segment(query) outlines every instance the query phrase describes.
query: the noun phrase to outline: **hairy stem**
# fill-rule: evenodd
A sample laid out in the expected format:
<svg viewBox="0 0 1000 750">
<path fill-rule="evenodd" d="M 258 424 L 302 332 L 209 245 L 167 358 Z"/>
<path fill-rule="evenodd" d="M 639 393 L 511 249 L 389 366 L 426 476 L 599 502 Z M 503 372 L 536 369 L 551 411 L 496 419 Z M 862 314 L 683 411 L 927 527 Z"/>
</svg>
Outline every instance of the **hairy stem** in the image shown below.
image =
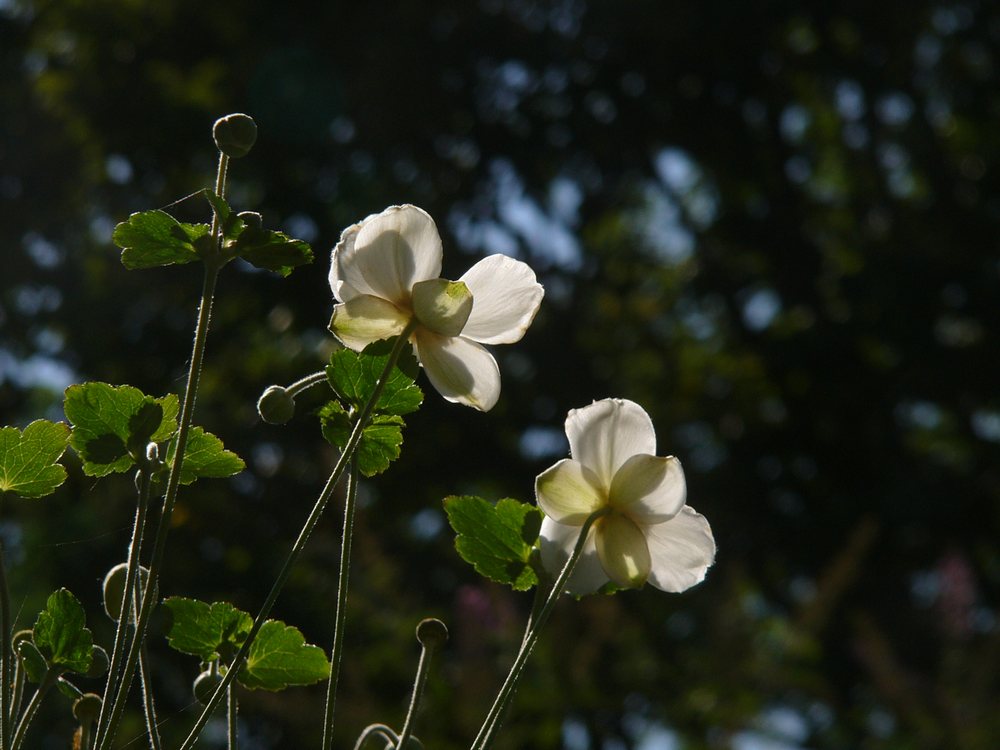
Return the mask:
<svg viewBox="0 0 1000 750">
<path fill-rule="evenodd" d="M 13 657 L 11 642 L 12 632 L 9 591 L 4 559 L 2 540 L 0 540 L 0 637 L 2 641 L 0 648 L 0 703 L 0 750 L 9 750 L 11 739 L 11 723 L 13 719 L 12 704 L 12 696 L 13 682 L 11 678 Z"/>
<path fill-rule="evenodd" d="M 11 750 L 18 750 L 31 723 L 49 689 L 56 683 L 59 676 L 57 672 L 50 669 L 46 673 L 25 709 L 14 734 Z"/>
<path fill-rule="evenodd" d="M 396 746 L 396 750 L 405 750 L 406 745 L 412 734 L 412 727 L 417 710 L 421 701 L 429 672 L 430 660 L 433 650 L 425 646 L 422 649 L 414 682 L 413 691 L 407 713 Z"/>
<path fill-rule="evenodd" d="M 354 746 L 354 750 L 361 750 L 365 742 L 371 737 L 376 734 L 381 736 L 394 747 L 398 747 L 399 737 L 391 728 L 383 724 L 372 724 L 365 728 L 365 729 L 358 738 Z"/>
<path fill-rule="evenodd" d="M 290 550 L 244 642 L 233 659 L 231 667 L 206 705 L 180 750 L 191 750 L 214 709 L 225 694 L 226 690 L 238 672 L 256 636 L 270 612 L 294 565 L 304 548 L 308 539 L 318 522 L 339 481 L 355 452 L 377 402 L 392 371 L 416 323 L 411 322 L 397 340 L 369 400 L 361 410 L 347 444 Z"/>
<path fill-rule="evenodd" d="M 357 457 L 351 458 L 346 496 L 338 575 L 338 583 L 335 616 L 334 637 L 331 652 L 331 671 L 325 703 L 322 746 L 322 750 L 331 750 L 332 744 L 336 697 L 343 646 L 346 617 L 346 607 L 348 591 L 350 554 L 357 492 L 358 474 Z"/>
<path fill-rule="evenodd" d="M 227 689 L 227 715 L 228 737 L 228 750 L 238 750 L 237 724 L 238 706 L 235 686 L 231 684 Z"/>
</svg>

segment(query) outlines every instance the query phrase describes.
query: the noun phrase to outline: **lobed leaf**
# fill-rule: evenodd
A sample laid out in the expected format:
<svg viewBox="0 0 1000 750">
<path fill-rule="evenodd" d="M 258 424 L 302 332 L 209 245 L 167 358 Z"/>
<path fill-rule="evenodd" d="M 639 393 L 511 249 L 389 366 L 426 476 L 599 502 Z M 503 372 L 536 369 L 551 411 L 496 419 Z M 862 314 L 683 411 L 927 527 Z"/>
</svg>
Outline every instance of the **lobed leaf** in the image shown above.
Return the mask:
<svg viewBox="0 0 1000 750">
<path fill-rule="evenodd" d="M 122 249 L 121 261 L 126 268 L 132 270 L 192 262 L 199 259 L 198 247 L 200 239 L 209 235 L 210 227 L 206 224 L 187 224 L 179 222 L 164 211 L 154 210 L 133 214 L 124 222 L 117 224 L 111 239 Z"/>
<path fill-rule="evenodd" d="M 225 478 L 240 473 L 245 467 L 245 462 L 235 453 L 225 449 L 221 440 L 213 434 L 206 431 L 199 427 L 192 427 L 189 433 L 179 482 L 185 486 L 201 478 Z M 172 441 L 167 451 L 166 464 L 171 465 L 176 447 L 176 441 Z"/>
<path fill-rule="evenodd" d="M 55 423 L 44 420 L 36 420 L 27 426 L 23 432 L 14 427 L 0 427 L 0 493 L 10 492 L 26 498 L 39 498 L 50 494 L 66 480 L 66 470 L 56 462 L 65 451 L 70 432 L 68 426 L 62 422 Z"/>
<path fill-rule="evenodd" d="M 456 533 L 455 547 L 462 558 L 473 566 L 477 572 L 493 581 L 509 585 L 516 590 L 527 590 L 538 583 L 537 576 L 529 562 L 533 547 L 537 541 L 542 521 L 542 513 L 534 506 L 507 498 L 494 505 L 481 498 L 472 496 L 451 496 L 443 501 L 450 525 Z"/>
<path fill-rule="evenodd" d="M 85 613 L 83 607 L 71 592 L 63 587 L 49 596 L 45 608 L 38 616 L 33 628 L 33 642 L 44 657 L 50 668 L 84 674 L 90 669 L 93 649 L 93 640 L 91 632 L 85 625 Z"/>
<path fill-rule="evenodd" d="M 403 440 L 402 429 L 406 424 L 401 416 L 389 414 L 375 414 L 364 430 L 358 445 L 357 456 L 359 470 L 364 476 L 369 477 L 382 473 L 399 457 Z M 353 417 L 347 413 L 339 402 L 331 401 L 320 410 L 319 414 L 323 436 L 328 442 L 342 450 L 346 448 L 355 423 Z"/>
<path fill-rule="evenodd" d="M 171 647 L 180 652 L 199 657 L 203 661 L 208 662 L 223 657 L 230 658 L 245 640 L 252 626 L 252 616 L 225 602 L 217 602 L 210 604 L 198 600 L 181 597 L 170 597 L 162 601 L 170 616 L 166 636 Z"/>
<path fill-rule="evenodd" d="M 276 272 L 283 276 L 288 276 L 295 267 L 313 262 L 313 253 L 309 244 L 301 240 L 293 239 L 280 232 L 245 225 L 234 240 L 226 244 L 227 250 L 249 262 L 256 267 Z"/>
<path fill-rule="evenodd" d="M 100 477 L 111 473 L 127 471 L 144 453 L 148 442 L 162 443 L 177 431 L 178 399 L 171 394 L 161 398 L 153 398 L 130 386 L 112 386 L 98 381 L 67 387 L 64 403 L 64 411 L 73 428 L 69 443 L 82 459 L 85 474 Z"/>
<path fill-rule="evenodd" d="M 369 400 L 388 361 L 388 354 L 375 354 L 370 347 L 360 353 L 347 349 L 338 350 L 332 354 L 326 373 L 331 386 L 344 401 L 355 408 L 360 408 Z M 393 368 L 381 393 L 374 412 L 401 416 L 416 411 L 423 402 L 423 393 L 410 376 L 397 366 Z"/>
<path fill-rule="evenodd" d="M 247 660 L 238 677 L 239 682 L 246 688 L 276 691 L 295 685 L 309 685 L 328 678 L 330 674 L 330 664 L 323 649 L 306 643 L 302 634 L 298 629 L 275 620 L 269 620 L 263 624 L 247 655 Z"/>
</svg>

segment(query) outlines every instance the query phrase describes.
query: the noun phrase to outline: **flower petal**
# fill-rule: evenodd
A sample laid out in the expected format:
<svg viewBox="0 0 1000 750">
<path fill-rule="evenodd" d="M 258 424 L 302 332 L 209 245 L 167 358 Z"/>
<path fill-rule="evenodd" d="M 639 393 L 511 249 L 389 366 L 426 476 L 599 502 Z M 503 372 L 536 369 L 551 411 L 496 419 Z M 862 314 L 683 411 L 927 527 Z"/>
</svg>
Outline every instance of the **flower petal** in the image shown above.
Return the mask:
<svg viewBox="0 0 1000 750">
<path fill-rule="evenodd" d="M 329 328 L 347 347 L 359 352 L 372 342 L 401 334 L 409 321 L 410 316 L 388 301 L 371 295 L 360 295 L 344 303 L 335 305 Z"/>
<path fill-rule="evenodd" d="M 507 344 L 516 342 L 521 339 L 537 313 L 544 291 L 531 268 L 526 264 L 501 254 L 486 257 L 474 265 L 459 279 L 467 284 L 474 297 L 473 310 L 461 334 L 475 341 L 488 344 Z"/>
<path fill-rule="evenodd" d="M 497 402 L 500 392 L 500 376 L 497 364 L 492 355 L 479 344 L 460 337 L 441 336 L 419 326 L 413 337 L 417 357 L 434 387 L 446 400 L 471 406 L 482 411 L 489 411 Z"/>
<path fill-rule="evenodd" d="M 644 533 L 634 521 L 618 513 L 612 513 L 598 520 L 595 540 L 599 558 L 607 576 L 621 588 L 640 588 L 646 581 L 651 569 L 651 557 Z"/>
<path fill-rule="evenodd" d="M 542 565 L 551 575 L 553 580 L 558 576 L 573 550 L 579 538 L 581 527 L 560 524 L 547 517 L 543 520 L 540 532 L 540 549 Z M 592 527 L 588 539 L 566 586 L 566 593 L 577 596 L 594 593 L 610 580 L 600 563 L 595 544 L 595 527 Z"/>
<path fill-rule="evenodd" d="M 404 306 L 408 305 L 412 286 L 417 282 L 440 276 L 442 256 L 441 240 L 433 220 L 426 212 L 412 205 L 390 206 L 380 214 L 370 216 L 345 230 L 332 255 L 330 281 L 334 294 L 345 302 L 360 294 L 370 294 Z"/>
<path fill-rule="evenodd" d="M 655 433 L 650 418 L 638 404 L 624 399 L 603 399 L 583 408 L 571 410 L 567 417 L 565 426 L 572 456 L 597 474 L 605 491 L 610 490 L 612 480 L 620 467 L 631 457 L 638 454 L 655 455 Z"/>
<path fill-rule="evenodd" d="M 642 524 L 661 523 L 675 516 L 686 503 L 686 483 L 680 461 L 674 457 L 663 458 L 650 455 L 638 454 L 627 460 L 616 473 L 612 481 L 609 496 L 609 504 L 634 520 Z"/>
<path fill-rule="evenodd" d="M 652 561 L 652 568 L 649 580 L 655 587 L 668 592 L 681 592 L 702 581 L 714 560 L 716 548 L 712 531 L 706 519 L 686 504 L 675 517 L 663 523 L 649 525 L 644 528 Z"/>
<path fill-rule="evenodd" d="M 433 332 L 446 336 L 459 336 L 469 317 L 474 304 L 473 296 L 464 282 L 454 282 L 438 278 L 417 282 L 412 288 L 412 300 L 414 313 L 419 321 Z"/>
<path fill-rule="evenodd" d="M 605 499 L 597 484 L 597 479 L 589 469 L 573 459 L 563 459 L 538 476 L 535 483 L 536 499 L 538 505 L 547 516 L 564 525 L 581 526 L 590 515 L 605 504 Z"/>
</svg>

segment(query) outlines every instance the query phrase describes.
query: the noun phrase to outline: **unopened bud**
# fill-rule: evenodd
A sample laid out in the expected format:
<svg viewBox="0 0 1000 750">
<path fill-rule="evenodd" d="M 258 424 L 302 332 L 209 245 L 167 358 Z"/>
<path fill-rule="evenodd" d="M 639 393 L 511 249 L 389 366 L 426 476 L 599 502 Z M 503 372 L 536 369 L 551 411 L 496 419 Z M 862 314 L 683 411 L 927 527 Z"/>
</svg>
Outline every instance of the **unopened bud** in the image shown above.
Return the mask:
<svg viewBox="0 0 1000 750">
<path fill-rule="evenodd" d="M 435 649 L 445 644 L 449 637 L 447 628 L 443 622 L 435 618 L 427 618 L 420 621 L 416 629 L 416 636 L 421 645 L 429 649 Z"/>
<path fill-rule="evenodd" d="M 255 143 L 257 136 L 257 127 L 254 121 L 250 116 L 240 113 L 234 113 L 221 118 L 216 121 L 213 128 L 213 137 L 218 148 L 222 153 L 231 158 L 241 158 L 247 155 Z"/>
<path fill-rule="evenodd" d="M 262 216 L 260 213 L 252 211 L 243 211 L 238 214 L 238 218 L 242 220 L 246 226 L 258 230 L 262 228 Z"/>
<path fill-rule="evenodd" d="M 101 697 L 94 693 L 86 693 L 79 697 L 73 704 L 73 715 L 81 724 L 88 725 L 94 723 L 98 718 L 100 713 L 102 702 Z"/>
<path fill-rule="evenodd" d="M 257 406 L 258 412 L 262 419 L 269 424 L 278 425 L 284 424 L 291 420 L 295 412 L 295 400 L 285 387 L 273 385 L 265 389 L 258 402 Z"/>
</svg>

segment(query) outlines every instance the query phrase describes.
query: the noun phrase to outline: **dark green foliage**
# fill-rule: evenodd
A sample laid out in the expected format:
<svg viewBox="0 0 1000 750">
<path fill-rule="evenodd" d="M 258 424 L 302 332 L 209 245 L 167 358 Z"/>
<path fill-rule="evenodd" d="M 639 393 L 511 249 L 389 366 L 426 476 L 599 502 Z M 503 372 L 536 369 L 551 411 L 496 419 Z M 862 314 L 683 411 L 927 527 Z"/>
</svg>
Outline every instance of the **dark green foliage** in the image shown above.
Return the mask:
<svg viewBox="0 0 1000 750">
<path fill-rule="evenodd" d="M 50 494 L 66 480 L 66 472 L 63 467 L 55 463 L 62 455 L 67 445 L 69 430 L 66 424 L 37 420 L 27 426 L 23 432 L 14 427 L 0 427 L 0 494 L 11 493 L 27 498 L 38 498 Z"/>
</svg>

